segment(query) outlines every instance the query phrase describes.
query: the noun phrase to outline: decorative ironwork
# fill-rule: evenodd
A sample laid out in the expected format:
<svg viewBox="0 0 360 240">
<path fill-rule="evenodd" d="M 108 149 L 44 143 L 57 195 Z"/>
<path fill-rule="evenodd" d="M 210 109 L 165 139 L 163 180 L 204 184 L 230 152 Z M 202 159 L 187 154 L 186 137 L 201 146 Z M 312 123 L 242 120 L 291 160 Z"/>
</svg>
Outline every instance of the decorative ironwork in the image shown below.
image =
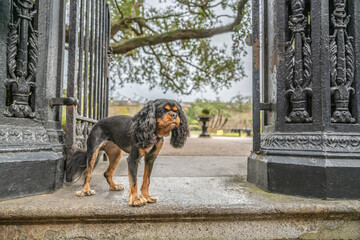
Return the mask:
<svg viewBox="0 0 360 240">
<path fill-rule="evenodd" d="M 272 134 L 264 135 L 261 140 L 261 147 L 264 149 L 278 150 L 299 151 L 308 151 L 311 155 L 310 151 L 331 151 L 354 152 L 360 152 L 360 135 L 335 135 L 313 134 L 302 134 L 296 135 L 282 134 L 276 133 L 278 134 Z"/>
<path fill-rule="evenodd" d="M 106 0 L 95 0 L 91 1 L 77 0 L 71 0 L 69 3 L 69 10 L 68 21 L 72 23 L 69 27 L 69 36 L 68 57 L 67 62 L 68 66 L 67 71 L 67 98 L 76 98 L 80 101 L 77 107 L 73 106 L 67 106 L 66 139 L 67 156 L 70 156 L 74 149 L 78 148 L 82 148 L 86 149 L 87 138 L 96 122 L 108 115 L 108 97 L 109 95 L 108 62 L 111 52 L 111 47 L 109 47 L 110 19 L 109 7 Z"/>
<path fill-rule="evenodd" d="M 85 128 L 85 122 L 77 121 L 76 124 L 76 144 L 77 148 L 84 148 L 85 144 L 85 140 L 84 142 L 85 136 L 84 136 L 85 134 L 84 130 Z"/>
<path fill-rule="evenodd" d="M 1 129 L 0 132 L 0 145 L 4 145 L 4 144 L 8 145 L 10 143 L 15 144 L 13 143 L 20 144 L 31 144 L 48 143 L 48 136 L 46 131 L 41 129 L 36 130 L 27 128 L 23 129 Z"/>
<path fill-rule="evenodd" d="M 352 85 L 354 78 L 354 60 L 353 37 L 349 36 L 347 32 L 347 26 L 350 20 L 350 15 L 347 15 L 345 8 L 346 6 L 346 0 L 333 0 L 335 8 L 331 16 L 331 20 L 334 30 L 333 35 L 330 36 L 330 59 L 332 72 L 331 73 L 331 91 L 333 108 L 331 122 L 336 123 L 354 123 L 355 121 L 349 109 L 350 96 L 356 93 Z"/>
<path fill-rule="evenodd" d="M 252 0 L 253 26 L 253 88 L 254 144 L 252 153 L 248 157 L 247 181 L 269 192 L 326 199 L 360 199 L 360 187 L 358 178 L 360 167 L 357 161 L 360 157 L 360 131 L 358 118 L 360 110 L 357 73 L 359 23 L 360 15 L 360 0 L 276 0 L 266 1 Z M 263 112 L 261 100 L 275 105 L 271 112 Z M 275 88 L 275 95 L 271 92 Z"/>
<path fill-rule="evenodd" d="M 286 118 L 286 122 L 291 123 L 305 123 L 312 122 L 312 118 L 308 110 L 310 103 L 309 96 L 312 96 L 312 90 L 309 86 L 311 82 L 312 68 L 310 40 L 311 39 L 306 37 L 307 18 L 304 14 L 305 6 L 305 0 L 291 0 L 291 6 L 292 14 L 289 18 L 289 28 L 291 31 L 291 38 L 286 44 L 286 63 L 287 75 L 286 79 L 287 89 L 285 94 L 290 100 L 289 104 L 292 110 Z"/>
<path fill-rule="evenodd" d="M 4 115 L 10 117 L 31 118 L 35 118 L 35 113 L 31 107 L 32 103 L 30 99 L 34 93 L 36 68 L 38 55 L 37 41 L 38 37 L 38 33 L 34 28 L 32 24 L 33 18 L 37 11 L 33 9 L 34 5 L 34 1 L 28 0 L 18 0 L 13 3 L 15 11 L 13 13 L 13 21 L 9 25 L 9 29 L 7 51 L 7 72 L 8 76 L 5 82 L 5 86 L 7 87 L 9 106 L 5 109 Z"/>
<path fill-rule="evenodd" d="M 86 145 L 88 137 L 95 123 L 94 122 L 90 122 L 82 120 L 77 120 L 76 125 L 76 140 L 75 142 L 76 148 L 81 148 L 86 149 L 87 147 L 87 145 Z"/>
</svg>

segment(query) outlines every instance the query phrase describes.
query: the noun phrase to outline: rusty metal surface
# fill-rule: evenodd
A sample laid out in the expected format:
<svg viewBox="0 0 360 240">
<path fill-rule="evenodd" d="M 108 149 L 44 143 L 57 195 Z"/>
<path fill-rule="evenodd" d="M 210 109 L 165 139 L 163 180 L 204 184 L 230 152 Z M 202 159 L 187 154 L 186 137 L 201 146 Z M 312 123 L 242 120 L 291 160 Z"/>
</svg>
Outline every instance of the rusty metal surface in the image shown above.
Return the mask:
<svg viewBox="0 0 360 240">
<path fill-rule="evenodd" d="M 252 92 L 253 98 L 253 151 L 257 153 L 260 149 L 260 65 L 261 67 L 260 60 L 260 37 L 259 33 L 260 29 L 259 5 L 259 1 L 256 0 L 252 2 L 252 23 L 253 21 L 252 28 L 252 36 L 253 44 L 252 42 L 253 54 L 253 94 Z"/>
</svg>

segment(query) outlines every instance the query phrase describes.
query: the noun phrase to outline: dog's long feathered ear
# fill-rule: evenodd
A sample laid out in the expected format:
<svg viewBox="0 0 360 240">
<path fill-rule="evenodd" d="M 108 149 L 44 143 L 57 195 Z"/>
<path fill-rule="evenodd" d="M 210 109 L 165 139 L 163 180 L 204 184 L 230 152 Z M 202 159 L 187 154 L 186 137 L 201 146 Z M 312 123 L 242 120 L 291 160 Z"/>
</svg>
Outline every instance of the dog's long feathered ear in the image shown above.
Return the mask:
<svg viewBox="0 0 360 240">
<path fill-rule="evenodd" d="M 155 106 L 154 101 L 149 101 L 132 119 L 129 133 L 132 140 L 137 147 L 142 148 L 146 148 L 156 143 L 156 137 L 157 139 L 156 130 L 156 125 Z"/>
<path fill-rule="evenodd" d="M 190 134 L 186 117 L 180 105 L 178 105 L 178 113 L 180 120 L 180 124 L 178 128 L 172 130 L 171 138 L 170 143 L 173 147 L 178 148 L 182 148 L 188 136 L 189 138 Z"/>
</svg>

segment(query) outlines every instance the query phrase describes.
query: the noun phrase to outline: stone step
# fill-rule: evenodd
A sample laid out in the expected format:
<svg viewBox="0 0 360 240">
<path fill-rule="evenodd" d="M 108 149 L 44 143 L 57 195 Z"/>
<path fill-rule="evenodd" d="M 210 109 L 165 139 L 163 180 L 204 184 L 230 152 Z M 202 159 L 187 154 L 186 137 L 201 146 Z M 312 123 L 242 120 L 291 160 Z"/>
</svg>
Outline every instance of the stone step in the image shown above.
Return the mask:
<svg viewBox="0 0 360 240">
<path fill-rule="evenodd" d="M 66 187 L 54 193 L 0 202 L 0 239 L 280 239 L 341 239 L 360 239 L 360 202 L 355 200 L 350 201 L 342 200 L 331 201 L 327 200 L 311 199 L 267 193 L 246 182 L 244 177 L 153 177 L 150 187 L 150 193 L 159 196 L 159 202 L 152 204 L 148 204 L 143 207 L 135 208 L 127 205 L 127 176 L 116 176 L 114 181 L 125 184 L 125 190 L 120 192 L 110 192 L 104 178 L 99 175 L 95 175 L 92 181 L 92 188 L 98 193 L 94 196 L 80 198 L 75 196 L 75 191 L 81 189 L 81 184 L 77 183 Z"/>
</svg>

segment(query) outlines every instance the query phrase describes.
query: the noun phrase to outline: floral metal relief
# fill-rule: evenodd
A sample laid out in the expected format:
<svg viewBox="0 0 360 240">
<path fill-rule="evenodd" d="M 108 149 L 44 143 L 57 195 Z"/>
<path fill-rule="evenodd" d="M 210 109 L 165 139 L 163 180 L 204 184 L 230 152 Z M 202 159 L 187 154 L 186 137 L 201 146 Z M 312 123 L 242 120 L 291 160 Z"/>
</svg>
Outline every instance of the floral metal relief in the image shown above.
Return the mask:
<svg viewBox="0 0 360 240">
<path fill-rule="evenodd" d="M 38 53 L 37 43 L 38 33 L 34 28 L 32 21 L 36 12 L 34 8 L 34 1 L 30 0 L 17 0 L 13 2 L 13 7 L 15 11 L 12 12 L 12 20 L 9 26 L 9 30 L 7 48 L 7 78 L 4 85 L 7 87 L 8 97 L 10 100 L 10 106 L 7 107 L 4 114 L 9 117 L 34 118 L 35 114 L 29 104 L 31 101 L 31 95 L 34 94 L 35 84 L 35 78 Z"/>
<path fill-rule="evenodd" d="M 290 39 L 286 44 L 286 68 L 287 72 L 286 83 L 287 87 L 285 93 L 289 100 L 288 104 L 290 105 L 291 110 L 286 118 L 286 122 L 291 123 L 307 123 L 312 122 L 312 117 L 309 112 L 308 109 L 311 104 L 309 98 L 312 94 L 312 90 L 310 86 L 312 74 L 312 65 L 311 54 L 310 39 L 306 35 L 306 28 L 308 25 L 308 17 L 304 14 L 305 10 L 305 0 L 290 0 L 292 14 L 289 18 L 288 26 L 291 31 Z"/>
<path fill-rule="evenodd" d="M 331 21 L 333 28 L 333 35 L 330 36 L 330 59 L 332 72 L 331 73 L 331 91 L 333 108 L 331 122 L 336 123 L 354 123 L 355 120 L 349 110 L 350 96 L 356 92 L 352 86 L 354 78 L 354 58 L 353 37 L 349 36 L 347 32 L 347 27 L 351 17 L 346 12 L 346 0 L 333 0 L 335 8 L 331 16 Z"/>
<path fill-rule="evenodd" d="M 90 133 L 94 125 L 94 123 L 84 121 L 80 120 L 77 120 L 76 123 L 76 139 L 75 144 L 77 148 L 81 148 L 86 149 L 87 147 L 87 140 Z"/>
<path fill-rule="evenodd" d="M 360 152 L 360 136 L 358 135 L 351 136 L 347 135 L 316 134 L 302 134 L 304 133 L 296 135 L 280 134 L 266 134 L 262 136 L 262 148 L 267 149 L 280 149 L 298 151 L 323 151 L 328 149 L 341 151 L 352 152 Z"/>
</svg>

